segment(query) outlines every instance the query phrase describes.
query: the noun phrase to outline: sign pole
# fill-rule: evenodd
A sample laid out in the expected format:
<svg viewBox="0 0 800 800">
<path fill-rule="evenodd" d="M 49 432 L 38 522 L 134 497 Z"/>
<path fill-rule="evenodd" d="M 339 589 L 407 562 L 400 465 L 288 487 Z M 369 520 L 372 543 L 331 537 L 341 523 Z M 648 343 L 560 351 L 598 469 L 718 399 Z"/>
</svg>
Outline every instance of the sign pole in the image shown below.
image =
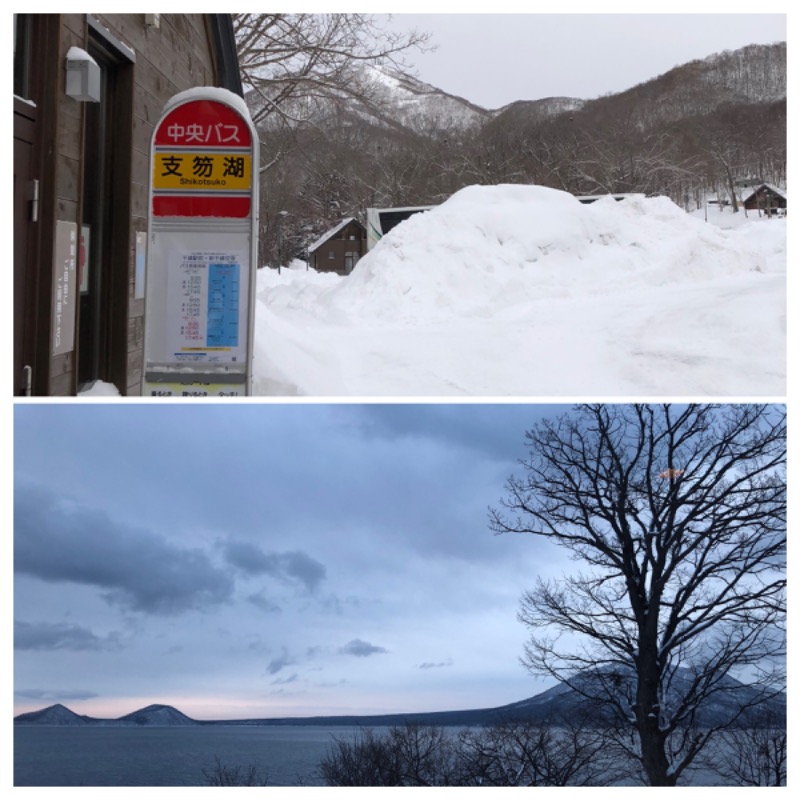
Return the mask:
<svg viewBox="0 0 800 800">
<path fill-rule="evenodd" d="M 182 92 L 168 101 L 151 139 L 148 223 L 149 238 L 146 261 L 146 303 L 142 395 L 160 397 L 244 396 L 251 394 L 258 220 L 258 136 L 243 99 L 224 89 L 205 87 Z"/>
</svg>

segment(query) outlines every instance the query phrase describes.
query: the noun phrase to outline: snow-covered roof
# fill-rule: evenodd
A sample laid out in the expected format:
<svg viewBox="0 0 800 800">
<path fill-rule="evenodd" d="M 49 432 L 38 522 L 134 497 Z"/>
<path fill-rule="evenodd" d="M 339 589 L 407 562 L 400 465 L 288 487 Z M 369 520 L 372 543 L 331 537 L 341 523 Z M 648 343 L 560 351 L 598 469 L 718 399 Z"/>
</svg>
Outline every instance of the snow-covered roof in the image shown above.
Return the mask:
<svg viewBox="0 0 800 800">
<path fill-rule="evenodd" d="M 353 217 L 349 217 L 344 219 L 336 226 L 325 233 L 312 244 L 308 248 L 309 253 L 314 251 L 317 249 L 343 229 L 351 222 L 358 221 Z"/>
<path fill-rule="evenodd" d="M 783 199 L 787 199 L 786 190 L 769 183 L 761 183 L 752 190 L 745 198 L 745 200 L 749 199 L 760 191 L 761 189 L 766 188 Z"/>
</svg>

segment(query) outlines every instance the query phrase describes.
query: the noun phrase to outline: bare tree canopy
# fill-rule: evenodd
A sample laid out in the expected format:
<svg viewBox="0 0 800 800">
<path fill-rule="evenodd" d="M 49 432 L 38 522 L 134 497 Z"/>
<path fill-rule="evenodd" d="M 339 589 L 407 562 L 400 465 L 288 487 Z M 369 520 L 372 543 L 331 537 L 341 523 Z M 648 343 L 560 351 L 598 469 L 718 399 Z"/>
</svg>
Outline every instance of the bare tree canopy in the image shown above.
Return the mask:
<svg viewBox="0 0 800 800">
<path fill-rule="evenodd" d="M 523 463 L 524 477 L 511 477 L 501 509 L 489 510 L 493 532 L 537 534 L 564 547 L 586 568 L 557 582 L 541 580 L 523 596 L 520 619 L 532 632 L 523 660 L 533 672 L 556 676 L 612 713 L 622 731 L 635 734 L 630 749 L 652 785 L 674 785 L 718 731 L 740 724 L 781 691 L 785 653 L 786 435 L 784 408 L 751 405 L 631 406 L 593 405 L 542 424 L 527 433 L 530 455 Z M 718 712 L 713 718 L 703 719 L 703 710 L 713 703 Z"/>
<path fill-rule="evenodd" d="M 356 738 L 335 738 L 328 754 L 319 765 L 320 775 L 328 786 L 527 786 L 608 785 L 618 774 L 618 763 L 606 747 L 608 740 L 606 731 L 582 725 L 556 725 L 519 720 L 483 727 L 449 730 L 440 727 L 409 724 L 393 727 L 383 734 L 367 729 L 361 730 Z"/>
<path fill-rule="evenodd" d="M 363 78 L 353 69 L 356 64 L 384 61 L 401 70 L 408 68 L 403 55 L 412 48 L 425 49 L 430 36 L 419 32 L 399 33 L 388 27 L 388 18 L 382 22 L 372 14 L 234 14 L 234 23 L 240 66 L 245 86 L 259 95 L 260 103 L 254 105 L 253 118 L 256 123 L 274 114 L 291 117 L 294 123 L 308 118 L 317 100 L 345 100 L 356 96 L 363 100 L 367 97 Z"/>
</svg>

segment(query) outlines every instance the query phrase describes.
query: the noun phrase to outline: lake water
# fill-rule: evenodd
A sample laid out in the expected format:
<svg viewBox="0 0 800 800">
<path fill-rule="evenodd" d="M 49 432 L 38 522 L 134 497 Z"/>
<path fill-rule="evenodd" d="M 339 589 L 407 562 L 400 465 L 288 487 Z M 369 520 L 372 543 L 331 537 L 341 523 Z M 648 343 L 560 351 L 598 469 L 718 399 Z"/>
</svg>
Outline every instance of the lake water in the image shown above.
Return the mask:
<svg viewBox="0 0 800 800">
<path fill-rule="evenodd" d="M 324 785 L 316 773 L 316 766 L 328 752 L 333 739 L 354 736 L 358 729 L 349 727 L 295 726 L 124 727 L 14 726 L 14 786 L 196 786 L 204 784 L 203 769 L 214 769 L 216 756 L 221 763 L 231 767 L 255 764 L 262 775 L 266 773 L 268 784 L 277 786 Z"/>
<path fill-rule="evenodd" d="M 317 770 L 319 763 L 329 752 L 335 738 L 346 739 L 357 736 L 360 728 L 340 726 L 244 726 L 130 727 L 14 726 L 14 786 L 200 786 L 205 784 L 203 769 L 213 771 L 217 758 L 221 764 L 246 771 L 252 763 L 271 786 L 324 786 Z M 698 786 L 713 786 L 721 783 L 718 775 L 699 768 L 684 776 L 686 784 Z M 384 735 L 388 728 L 374 728 L 375 734 Z"/>
</svg>

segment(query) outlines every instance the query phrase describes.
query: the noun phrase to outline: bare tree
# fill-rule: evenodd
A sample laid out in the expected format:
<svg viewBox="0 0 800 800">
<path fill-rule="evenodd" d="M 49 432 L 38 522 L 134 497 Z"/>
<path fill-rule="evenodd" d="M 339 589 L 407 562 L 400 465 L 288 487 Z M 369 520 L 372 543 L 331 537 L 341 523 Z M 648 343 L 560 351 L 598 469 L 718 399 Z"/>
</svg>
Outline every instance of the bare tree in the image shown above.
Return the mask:
<svg viewBox="0 0 800 800">
<path fill-rule="evenodd" d="M 319 771 L 327 786 L 535 786 L 604 785 L 619 774 L 619 762 L 607 746 L 609 741 L 604 729 L 588 727 L 585 720 L 555 725 L 524 720 L 515 720 L 484 727 L 449 730 L 442 727 L 411 724 L 391 728 L 382 734 L 366 728 L 354 738 L 335 738 L 331 750 L 319 765 Z"/>
<path fill-rule="evenodd" d="M 328 786 L 441 786 L 454 785 L 454 739 L 446 734 L 441 727 L 408 724 L 391 728 L 383 736 L 370 729 L 362 730 L 355 739 L 335 738 L 332 749 L 319 765 L 319 771 Z"/>
<path fill-rule="evenodd" d="M 203 780 L 205 786 L 268 786 L 268 779 L 266 774 L 261 774 L 255 764 L 250 764 L 246 768 L 241 765 L 231 765 L 222 763 L 219 758 L 215 755 L 215 765 L 211 768 L 202 768 Z"/>
<path fill-rule="evenodd" d="M 541 580 L 523 597 L 520 620 L 533 631 L 523 661 L 533 671 L 553 676 L 599 704 L 617 725 L 630 754 L 639 760 L 650 785 L 675 785 L 712 738 L 779 696 L 785 651 L 785 412 L 782 408 L 750 405 L 631 406 L 593 405 L 541 424 L 526 434 L 530 449 L 523 478 L 511 477 L 501 510 L 490 510 L 490 526 L 497 533 L 532 533 L 564 547 L 587 568 L 557 582 Z"/>
<path fill-rule="evenodd" d="M 468 728 L 459 734 L 458 749 L 460 767 L 458 785 L 483 786 L 590 786 L 607 785 L 620 776 L 620 761 L 609 747 L 610 740 L 604 727 L 591 726 L 585 720 L 563 720 L 558 725 L 530 720 L 515 720 L 501 723 L 485 728 Z"/>
<path fill-rule="evenodd" d="M 253 104 L 252 116 L 256 123 L 272 116 L 283 117 L 295 123 L 309 120 L 319 101 L 370 100 L 369 78 L 353 69 L 356 64 L 383 62 L 402 70 L 407 69 L 403 54 L 411 49 L 428 47 L 429 35 L 419 32 L 399 33 L 373 15 L 352 13 L 344 14 L 234 14 L 234 27 L 241 71 L 246 89 L 255 93 L 260 100 Z"/>
<path fill-rule="evenodd" d="M 744 786 L 785 786 L 787 779 L 787 731 L 784 719 L 769 713 L 757 716 L 748 726 L 734 727 L 721 733 L 718 749 L 712 760 L 713 766 L 724 778 L 733 783 Z"/>
</svg>

